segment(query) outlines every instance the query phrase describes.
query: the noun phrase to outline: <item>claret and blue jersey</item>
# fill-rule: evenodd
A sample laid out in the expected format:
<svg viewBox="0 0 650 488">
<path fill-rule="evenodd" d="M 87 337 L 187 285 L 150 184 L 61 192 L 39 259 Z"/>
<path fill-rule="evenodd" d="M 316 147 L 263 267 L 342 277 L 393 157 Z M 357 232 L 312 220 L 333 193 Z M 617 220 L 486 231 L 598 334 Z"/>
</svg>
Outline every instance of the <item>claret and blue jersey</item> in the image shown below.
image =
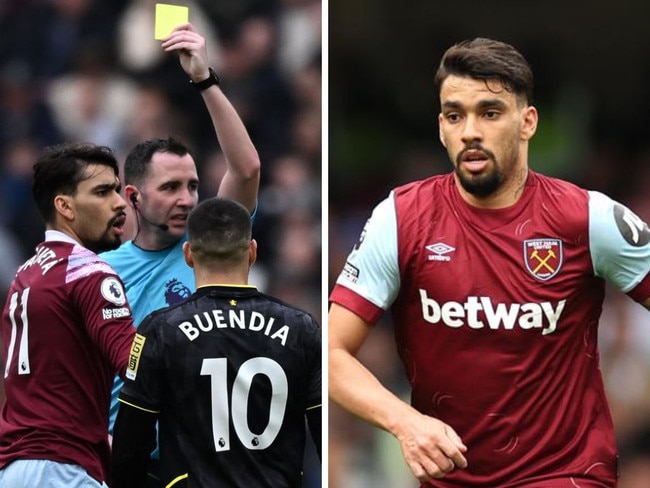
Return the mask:
<svg viewBox="0 0 650 488">
<path fill-rule="evenodd" d="M 397 188 L 373 212 L 330 297 L 372 324 L 387 310 L 392 315 L 398 349 L 412 387 L 412 403 L 418 410 L 443 420 L 457 431 L 468 447 L 468 470 L 455 470 L 431 486 L 501 486 L 524 481 L 540 486 L 554 486 L 548 472 L 582 481 L 581 486 L 594 487 L 616 479 L 616 457 L 614 433 L 598 364 L 597 331 L 606 280 L 638 302 L 650 297 L 650 233 L 647 226 L 628 209 L 600 193 L 583 190 L 572 184 L 530 172 L 523 194 L 515 205 L 502 209 L 479 209 L 468 205 L 459 195 L 452 175 L 438 176 Z"/>
</svg>

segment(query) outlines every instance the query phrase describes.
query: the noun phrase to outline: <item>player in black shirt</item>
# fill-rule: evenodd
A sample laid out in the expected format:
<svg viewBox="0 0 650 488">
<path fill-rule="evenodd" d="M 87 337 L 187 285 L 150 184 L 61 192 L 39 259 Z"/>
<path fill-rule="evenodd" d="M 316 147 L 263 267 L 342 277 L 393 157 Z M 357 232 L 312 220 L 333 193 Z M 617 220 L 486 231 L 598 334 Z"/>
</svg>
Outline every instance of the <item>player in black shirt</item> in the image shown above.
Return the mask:
<svg viewBox="0 0 650 488">
<path fill-rule="evenodd" d="M 186 302 L 150 314 L 138 328 L 124 385 L 119 398 L 121 403 L 115 426 L 113 444 L 113 488 L 144 487 L 149 456 L 155 445 L 155 424 L 158 419 L 162 482 L 167 487 L 300 487 L 305 440 L 305 416 L 320 457 L 321 450 L 321 330 L 316 321 L 308 314 L 260 292 L 248 283 L 248 271 L 256 257 L 257 243 L 251 237 L 250 216 L 244 207 L 230 199 L 212 198 L 197 205 L 188 218 L 188 241 L 184 246 L 185 260 L 194 270 L 197 290 Z"/>
</svg>

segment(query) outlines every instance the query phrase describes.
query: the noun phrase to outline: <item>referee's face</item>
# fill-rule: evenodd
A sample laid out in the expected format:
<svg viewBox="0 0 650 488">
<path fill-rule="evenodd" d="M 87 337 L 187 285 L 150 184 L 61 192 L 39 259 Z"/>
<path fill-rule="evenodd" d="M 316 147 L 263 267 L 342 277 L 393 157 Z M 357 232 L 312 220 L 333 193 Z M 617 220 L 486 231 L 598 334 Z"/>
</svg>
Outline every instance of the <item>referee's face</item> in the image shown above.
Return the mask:
<svg viewBox="0 0 650 488">
<path fill-rule="evenodd" d="M 510 190 L 515 183 L 515 176 L 527 167 L 527 142 L 534 133 L 537 119 L 535 109 L 525 104 L 514 94 L 505 89 L 499 81 L 479 80 L 466 77 L 450 76 L 442 84 L 440 93 L 441 111 L 439 118 L 441 141 L 446 148 L 453 164 L 458 181 L 466 193 L 476 200 L 488 200 L 502 192 Z"/>
<path fill-rule="evenodd" d="M 175 243 L 185 235 L 188 214 L 198 204 L 198 193 L 199 179 L 195 163 L 191 155 L 180 156 L 169 152 L 157 152 L 153 155 L 143 182 L 140 188 L 141 192 L 141 201 L 138 210 L 142 215 L 140 231 L 142 235 L 151 236 L 158 244 L 159 248 L 167 247 Z M 161 224 L 167 228 L 161 229 Z"/>
</svg>

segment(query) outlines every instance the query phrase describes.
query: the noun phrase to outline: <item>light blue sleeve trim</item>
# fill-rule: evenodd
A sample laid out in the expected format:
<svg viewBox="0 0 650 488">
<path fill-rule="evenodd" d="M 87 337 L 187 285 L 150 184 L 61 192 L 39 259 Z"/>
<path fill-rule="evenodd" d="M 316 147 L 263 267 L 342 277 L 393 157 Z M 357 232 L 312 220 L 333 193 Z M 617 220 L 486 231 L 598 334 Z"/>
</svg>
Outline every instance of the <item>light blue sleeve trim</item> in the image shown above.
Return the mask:
<svg viewBox="0 0 650 488">
<path fill-rule="evenodd" d="M 337 283 L 348 288 L 385 311 L 395 299 L 400 287 L 398 256 L 396 212 L 393 192 L 389 196 L 376 206 L 370 218 L 365 224 L 359 240 L 350 254 L 343 270 L 338 279 Z"/>
<path fill-rule="evenodd" d="M 626 241 L 618 227 L 615 217 L 615 207 L 624 212 L 625 218 L 622 225 L 627 225 L 631 231 L 643 234 L 643 230 L 647 231 L 647 225 L 629 209 L 601 193 L 589 190 L 589 246 L 595 275 L 608 281 L 622 292 L 627 293 L 639 284 L 642 279 L 650 272 L 650 243 L 635 246 Z"/>
</svg>

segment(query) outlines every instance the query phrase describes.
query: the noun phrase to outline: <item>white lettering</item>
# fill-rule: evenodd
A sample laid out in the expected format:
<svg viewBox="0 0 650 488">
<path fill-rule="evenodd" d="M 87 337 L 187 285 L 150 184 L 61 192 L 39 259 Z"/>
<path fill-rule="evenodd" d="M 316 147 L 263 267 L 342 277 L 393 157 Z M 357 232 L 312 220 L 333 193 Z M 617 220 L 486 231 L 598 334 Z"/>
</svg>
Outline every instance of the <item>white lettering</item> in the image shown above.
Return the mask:
<svg viewBox="0 0 650 488">
<path fill-rule="evenodd" d="M 251 319 L 249 325 L 249 329 L 255 331 L 260 331 L 263 329 L 264 325 L 264 318 L 260 313 L 256 312 L 252 312 L 251 317 Z"/>
<path fill-rule="evenodd" d="M 245 323 L 244 311 L 243 310 L 239 310 L 239 315 L 237 315 L 237 311 L 233 310 L 230 310 L 229 314 L 229 318 L 231 326 L 233 328 L 235 323 L 239 328 L 243 330 L 246 328 Z"/>
<path fill-rule="evenodd" d="M 524 330 L 540 329 L 543 336 L 556 331 L 562 313 L 566 304 L 566 299 L 561 300 L 555 305 L 550 302 L 532 303 L 513 303 L 509 304 L 501 302 L 494 303 L 490 297 L 482 297 L 470 296 L 462 303 L 452 301 L 441 304 L 428 296 L 427 291 L 420 288 L 419 292 L 421 303 L 422 316 L 425 321 L 432 324 L 442 323 L 448 327 L 457 328 L 467 325 L 470 329 L 483 329 L 486 325 L 492 330 L 514 330 L 516 326 Z"/>
<path fill-rule="evenodd" d="M 229 310 L 227 317 L 223 310 L 215 309 L 208 312 L 204 312 L 201 314 L 193 314 L 193 321 L 185 321 L 179 324 L 178 327 L 190 341 L 194 341 L 203 332 L 211 332 L 215 327 L 219 329 L 249 330 L 255 332 L 260 332 L 274 340 L 278 340 L 285 346 L 290 328 L 286 325 L 276 326 L 274 317 L 266 317 L 262 314 L 256 311 L 250 312 L 248 319 L 244 310 Z"/>
<path fill-rule="evenodd" d="M 479 329 L 485 327 L 482 321 L 478 319 L 478 312 L 482 310 L 482 307 L 477 297 L 468 297 L 464 307 L 467 312 L 467 322 L 469 327 L 475 329 Z"/>
<path fill-rule="evenodd" d="M 275 320 L 273 317 L 271 317 L 268 323 L 264 332 L 267 336 L 269 335 L 273 324 Z"/>
<path fill-rule="evenodd" d="M 199 335 L 199 330 L 193 326 L 191 322 L 187 321 L 185 321 L 178 326 L 181 331 L 187 336 L 190 341 L 192 341 L 198 337 Z"/>
<path fill-rule="evenodd" d="M 195 322 L 200 330 L 204 332 L 208 332 L 212 330 L 213 328 L 213 324 L 211 319 L 209 313 L 205 312 L 203 314 L 208 324 L 204 325 L 198 313 L 194 315 Z"/>
<path fill-rule="evenodd" d="M 512 330 L 516 320 L 520 305 L 518 304 L 513 304 L 509 307 L 504 303 L 498 303 L 495 311 L 493 307 L 491 299 L 487 297 L 481 297 L 481 301 L 489 328 L 497 330 L 502 323 L 506 330 Z"/>
<path fill-rule="evenodd" d="M 212 314 L 217 328 L 225 328 L 229 325 L 225 322 L 223 315 L 223 311 L 221 310 L 212 310 Z"/>
<path fill-rule="evenodd" d="M 528 303 L 521 306 L 522 315 L 520 317 L 519 324 L 523 329 L 528 330 L 534 328 L 542 328 L 542 309 L 539 304 L 532 303 Z"/>
<path fill-rule="evenodd" d="M 60 259 L 56 259 L 56 255 L 54 251 L 46 247 L 39 247 L 36 254 L 22 265 L 18 270 L 19 272 L 30 267 L 35 264 L 38 264 L 41 268 L 42 274 L 45 275 L 50 268 L 60 261 Z"/>
<path fill-rule="evenodd" d="M 115 318 L 126 317 L 130 316 L 130 309 L 127 307 L 123 307 L 119 308 L 113 309 L 113 317 Z"/>
<path fill-rule="evenodd" d="M 126 317 L 130 316 L 130 309 L 127 307 L 123 307 L 119 308 L 106 308 L 102 309 L 102 313 L 103 319 L 107 320 L 113 318 L 117 318 Z"/>
<path fill-rule="evenodd" d="M 426 290 L 419 289 L 422 307 L 422 312 L 424 320 L 430 323 L 435 323 L 439 322 L 441 317 L 440 312 L 440 308 L 438 304 L 435 300 L 428 298 Z"/>
<path fill-rule="evenodd" d="M 288 326 L 284 325 L 281 328 L 272 335 L 271 334 L 271 339 L 280 339 L 283 346 L 285 346 L 289 330 Z"/>
<path fill-rule="evenodd" d="M 445 323 L 451 327 L 461 327 L 464 322 L 464 312 L 463 305 L 459 303 L 455 302 L 448 302 L 442 305 L 441 311 L 442 319 Z"/>
<path fill-rule="evenodd" d="M 555 331 L 561 314 L 563 311 L 566 303 L 566 299 L 562 299 L 558 304 L 557 309 L 553 309 L 550 303 L 546 302 L 541 303 L 541 306 L 549 322 L 549 327 L 544 329 L 542 332 L 543 336 L 549 334 Z"/>
<path fill-rule="evenodd" d="M 54 260 L 56 261 L 50 261 L 41 265 L 42 273 L 44 275 L 48 272 L 50 268 L 57 264 L 58 260 Z"/>
<path fill-rule="evenodd" d="M 452 259 L 448 256 L 437 255 L 433 254 L 435 255 L 428 255 L 427 258 L 430 261 L 444 261 L 448 262 Z"/>
</svg>

